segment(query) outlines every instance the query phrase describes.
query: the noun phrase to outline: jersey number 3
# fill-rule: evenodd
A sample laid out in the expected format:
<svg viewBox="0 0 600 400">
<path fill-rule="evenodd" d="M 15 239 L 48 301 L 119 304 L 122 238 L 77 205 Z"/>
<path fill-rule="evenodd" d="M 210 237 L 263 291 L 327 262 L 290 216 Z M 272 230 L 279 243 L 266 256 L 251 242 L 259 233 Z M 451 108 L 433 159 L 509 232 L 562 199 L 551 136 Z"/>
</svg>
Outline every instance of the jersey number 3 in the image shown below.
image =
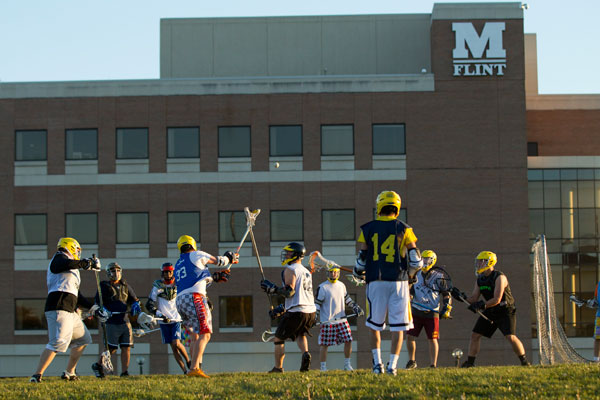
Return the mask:
<svg viewBox="0 0 600 400">
<path fill-rule="evenodd" d="M 385 261 L 390 263 L 394 262 L 396 251 L 395 240 L 395 236 L 391 234 L 385 240 L 379 248 L 379 238 L 376 232 L 371 239 L 373 243 L 374 250 L 373 255 L 373 261 L 378 261 L 380 252 L 386 255 Z"/>
</svg>

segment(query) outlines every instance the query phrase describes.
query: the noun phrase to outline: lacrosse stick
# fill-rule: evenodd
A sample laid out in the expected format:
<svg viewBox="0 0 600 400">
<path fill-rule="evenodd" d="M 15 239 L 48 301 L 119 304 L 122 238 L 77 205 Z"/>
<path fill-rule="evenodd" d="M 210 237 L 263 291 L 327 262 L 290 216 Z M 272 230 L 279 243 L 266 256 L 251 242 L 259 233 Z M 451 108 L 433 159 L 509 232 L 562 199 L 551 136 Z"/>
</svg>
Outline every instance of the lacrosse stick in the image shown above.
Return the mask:
<svg viewBox="0 0 600 400">
<path fill-rule="evenodd" d="M 106 326 L 104 322 L 101 322 L 102 330 L 103 332 L 104 352 L 101 353 L 101 364 L 106 374 L 111 374 L 114 370 L 111 359 L 110 353 L 108 349 L 108 342 L 107 337 Z M 103 309 L 102 290 L 101 292 L 100 280 L 98 271 L 95 271 L 95 274 L 100 308 Z M 93 254 L 92 257 L 95 261 L 97 255 Z"/>
<path fill-rule="evenodd" d="M 329 266 L 334 266 L 344 271 L 349 272 L 353 272 L 353 270 L 349 268 L 340 266 L 335 262 L 331 260 L 324 258 L 319 251 L 313 251 L 309 257 L 309 262 L 311 269 L 311 273 L 315 271 L 328 270 Z M 347 275 L 348 279 L 357 286 L 361 286 L 365 284 L 364 280 L 359 279 L 353 275 Z"/>
<path fill-rule="evenodd" d="M 454 287 L 450 276 L 444 268 L 438 267 L 432 267 L 423 277 L 423 281 L 424 285 L 433 291 L 438 293 L 443 292 L 451 293 L 455 288 L 455 290 L 459 295 L 461 291 Z M 486 316 L 479 309 L 476 313 L 489 322 L 493 324 L 494 322 Z M 455 296 L 462 302 L 468 305 L 472 305 L 461 295 Z"/>
<path fill-rule="evenodd" d="M 585 305 L 586 307 L 594 309 L 598 307 L 598 303 L 596 299 L 594 298 L 586 300 L 579 299 L 575 294 L 571 294 L 569 298 L 570 301 L 574 303 L 577 307 L 581 307 Z"/>
<path fill-rule="evenodd" d="M 246 219 L 247 228 L 236 250 L 235 249 L 235 253 L 239 256 L 239 252 L 244 243 L 252 228 L 255 224 L 257 218 L 261 211 L 260 209 L 255 209 L 257 210 L 250 211 L 248 207 L 244 207 L 244 211 Z M 231 269 L 231 264 L 230 264 L 227 269 Z"/>
<path fill-rule="evenodd" d="M 271 330 L 267 330 L 265 331 L 264 331 L 261 337 L 261 338 L 263 342 L 267 342 L 272 341 L 275 336 L 275 332 L 269 331 Z"/>
<path fill-rule="evenodd" d="M 149 314 L 142 312 L 137 316 L 137 323 L 145 330 L 150 330 L 154 328 L 152 325 L 153 325 L 158 321 L 164 321 L 164 319 L 163 318 L 159 318 Z"/>
<path fill-rule="evenodd" d="M 153 329 L 146 330 L 142 329 L 134 329 L 132 330 L 133 336 L 138 337 L 142 337 L 150 333 L 161 330 L 159 329 L 161 328 L 157 328 Z"/>
<path fill-rule="evenodd" d="M 354 313 L 341 318 L 334 320 L 330 320 L 322 322 L 318 322 L 314 325 L 330 325 L 342 322 L 346 319 L 349 318 L 357 316 L 357 315 L 358 314 Z"/>
</svg>

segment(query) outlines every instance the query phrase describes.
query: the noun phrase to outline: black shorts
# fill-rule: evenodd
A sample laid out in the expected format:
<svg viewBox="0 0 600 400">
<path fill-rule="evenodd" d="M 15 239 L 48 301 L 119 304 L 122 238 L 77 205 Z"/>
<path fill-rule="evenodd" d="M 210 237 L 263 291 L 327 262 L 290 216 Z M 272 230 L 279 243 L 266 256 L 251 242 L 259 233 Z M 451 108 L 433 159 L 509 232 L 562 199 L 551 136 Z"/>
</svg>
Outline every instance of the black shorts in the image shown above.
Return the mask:
<svg viewBox="0 0 600 400">
<path fill-rule="evenodd" d="M 297 337 L 308 335 L 311 336 L 309 333 L 309 329 L 315 325 L 315 313 L 290 312 L 286 312 L 282 317 L 278 325 L 275 333 L 275 337 L 283 340 L 290 339 L 294 342 Z"/>
<path fill-rule="evenodd" d="M 494 322 L 492 323 L 480 316 L 477 321 L 472 331 L 488 338 L 491 338 L 497 328 L 502 332 L 504 336 L 516 334 L 516 311 L 515 307 L 510 309 L 499 310 L 496 312 L 484 312 L 484 314 Z"/>
</svg>

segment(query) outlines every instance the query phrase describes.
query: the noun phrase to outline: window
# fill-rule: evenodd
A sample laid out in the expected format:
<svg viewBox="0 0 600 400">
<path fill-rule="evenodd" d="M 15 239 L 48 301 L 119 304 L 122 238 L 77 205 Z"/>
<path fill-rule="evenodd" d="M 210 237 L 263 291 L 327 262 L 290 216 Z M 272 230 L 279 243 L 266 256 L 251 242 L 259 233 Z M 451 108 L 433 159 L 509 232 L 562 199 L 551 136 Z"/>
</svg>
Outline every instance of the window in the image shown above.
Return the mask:
<svg viewBox="0 0 600 400">
<path fill-rule="evenodd" d="M 78 213 L 76 214 L 66 214 L 65 229 L 66 236 L 75 238 L 81 244 L 98 244 L 98 236 L 97 213 L 91 213 L 86 214 L 82 213 Z"/>
<path fill-rule="evenodd" d="M 117 244 L 140 243 L 149 243 L 148 234 L 148 213 L 117 213 Z"/>
<path fill-rule="evenodd" d="M 168 128 L 167 133 L 168 149 L 167 158 L 199 158 L 199 128 L 195 127 L 174 127 L 172 128 Z"/>
<path fill-rule="evenodd" d="M 355 240 L 355 214 L 354 210 L 322 210 L 322 240 L 326 241 L 331 240 Z"/>
<path fill-rule="evenodd" d="M 251 130 L 249 126 L 240 126 L 236 127 L 233 126 L 229 127 L 218 127 L 219 157 L 251 157 Z"/>
<path fill-rule="evenodd" d="M 116 159 L 148 159 L 148 128 L 118 128 L 116 134 L 117 143 L 116 148 Z"/>
<path fill-rule="evenodd" d="M 354 148 L 353 125 L 323 125 L 321 128 L 321 155 L 325 156 L 336 155 L 354 155 Z"/>
<path fill-rule="evenodd" d="M 271 211 L 270 216 L 270 221 L 271 241 L 299 241 L 303 240 L 303 211 L 299 210 L 295 210 L 293 211 Z"/>
<path fill-rule="evenodd" d="M 270 156 L 302 156 L 302 126 L 270 126 Z"/>
<path fill-rule="evenodd" d="M 66 143 L 65 156 L 66 160 L 97 160 L 97 129 L 72 129 L 66 131 L 65 145 Z"/>
<path fill-rule="evenodd" d="M 43 245 L 47 244 L 47 218 L 45 214 L 30 214 L 24 215 L 15 215 L 15 245 Z"/>
<path fill-rule="evenodd" d="M 15 153 L 15 161 L 42 161 L 47 160 L 47 134 L 46 130 L 32 130 L 30 131 L 15 131 L 16 136 L 15 141 L 16 146 Z"/>
<path fill-rule="evenodd" d="M 529 239 L 534 240 L 540 233 L 545 235 L 547 244 L 548 260 L 552 267 L 552 277 L 557 316 L 568 336 L 590 336 L 594 328 L 593 310 L 589 310 L 589 315 L 584 308 L 574 310 L 568 298 L 573 292 L 581 299 L 591 298 L 599 278 L 599 271 L 600 250 L 599 246 L 600 232 L 600 211 L 598 200 L 600 193 L 597 189 L 600 181 L 597 169 L 586 169 L 565 168 L 528 170 L 529 188 Z M 537 336 L 535 315 L 532 321 L 533 328 L 533 337 Z"/>
<path fill-rule="evenodd" d="M 232 328 L 253 327 L 253 315 L 252 308 L 253 310 L 252 296 L 221 296 L 219 299 L 219 328 Z"/>
<path fill-rule="evenodd" d="M 45 306 L 45 299 L 15 299 L 15 330 L 43 330 L 47 329 L 47 323 L 44 312 Z"/>
<path fill-rule="evenodd" d="M 169 212 L 167 215 L 167 237 L 168 243 L 176 243 L 179 237 L 183 235 L 188 235 L 198 240 L 200 237 L 200 212 Z"/>
<path fill-rule="evenodd" d="M 538 156 L 538 142 L 527 142 L 527 155 L 530 156 Z"/>
<path fill-rule="evenodd" d="M 405 128 L 404 124 L 381 124 L 372 126 L 373 140 L 373 155 L 402 155 L 406 154 L 405 149 Z"/>
<path fill-rule="evenodd" d="M 246 218 L 244 212 L 236 211 L 221 211 L 219 214 L 219 242 L 236 242 L 240 241 L 246 230 Z"/>
</svg>

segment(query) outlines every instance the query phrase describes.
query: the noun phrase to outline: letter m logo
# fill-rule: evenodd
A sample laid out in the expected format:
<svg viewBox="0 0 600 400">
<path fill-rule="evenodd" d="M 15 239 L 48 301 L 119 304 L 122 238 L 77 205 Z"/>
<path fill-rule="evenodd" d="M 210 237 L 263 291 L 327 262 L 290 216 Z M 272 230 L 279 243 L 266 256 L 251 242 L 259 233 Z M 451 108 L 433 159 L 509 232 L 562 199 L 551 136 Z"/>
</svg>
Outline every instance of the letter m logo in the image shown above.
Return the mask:
<svg viewBox="0 0 600 400">
<path fill-rule="evenodd" d="M 506 51 L 503 47 L 503 39 L 502 35 L 505 28 L 505 22 L 491 22 L 485 23 L 483 30 L 479 37 L 472 23 L 452 23 L 452 29 L 455 33 L 455 47 L 453 50 L 453 58 L 469 58 L 468 47 L 474 59 L 481 59 L 483 55 L 484 50 L 486 50 L 485 58 L 506 58 Z"/>
</svg>

